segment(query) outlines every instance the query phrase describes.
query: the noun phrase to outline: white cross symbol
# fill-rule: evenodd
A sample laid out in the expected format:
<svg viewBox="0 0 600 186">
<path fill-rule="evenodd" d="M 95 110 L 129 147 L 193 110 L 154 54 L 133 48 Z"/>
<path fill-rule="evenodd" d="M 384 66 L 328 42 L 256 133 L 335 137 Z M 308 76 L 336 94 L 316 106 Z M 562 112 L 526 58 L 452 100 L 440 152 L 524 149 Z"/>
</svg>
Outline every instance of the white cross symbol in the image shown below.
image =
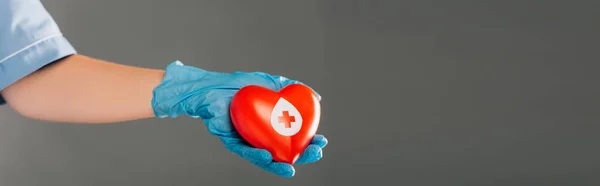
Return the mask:
<svg viewBox="0 0 600 186">
<path fill-rule="evenodd" d="M 274 130 L 278 133 L 284 136 L 292 136 L 299 132 L 301 128 L 302 124 L 302 118 L 299 112 L 290 102 L 283 98 L 280 98 L 273 109 L 271 116 L 271 124 Z"/>
</svg>

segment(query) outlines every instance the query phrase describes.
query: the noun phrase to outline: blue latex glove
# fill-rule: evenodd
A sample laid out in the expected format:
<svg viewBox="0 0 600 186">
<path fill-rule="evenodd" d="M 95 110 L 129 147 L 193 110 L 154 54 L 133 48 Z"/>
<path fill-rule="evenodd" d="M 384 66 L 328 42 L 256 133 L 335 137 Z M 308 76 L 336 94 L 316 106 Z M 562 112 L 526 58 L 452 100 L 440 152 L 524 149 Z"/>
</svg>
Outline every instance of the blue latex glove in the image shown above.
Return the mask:
<svg viewBox="0 0 600 186">
<path fill-rule="evenodd" d="M 294 167 L 288 163 L 274 162 L 270 153 L 266 150 L 251 147 L 237 132 L 230 119 L 229 111 L 231 99 L 238 90 L 247 85 L 259 85 L 276 91 L 290 84 L 301 83 L 281 76 L 274 76 L 260 72 L 245 72 L 225 73 L 213 72 L 185 65 L 178 61 L 170 64 L 166 69 L 166 73 L 162 83 L 155 88 L 152 103 L 155 115 L 159 118 L 174 117 L 184 114 L 191 117 L 203 119 L 210 133 L 219 137 L 227 149 L 265 170 L 283 177 L 292 177 L 295 173 Z M 322 158 L 322 150 L 327 144 L 327 139 L 323 136 L 317 134 L 295 164 L 303 164 L 315 162 Z"/>
</svg>

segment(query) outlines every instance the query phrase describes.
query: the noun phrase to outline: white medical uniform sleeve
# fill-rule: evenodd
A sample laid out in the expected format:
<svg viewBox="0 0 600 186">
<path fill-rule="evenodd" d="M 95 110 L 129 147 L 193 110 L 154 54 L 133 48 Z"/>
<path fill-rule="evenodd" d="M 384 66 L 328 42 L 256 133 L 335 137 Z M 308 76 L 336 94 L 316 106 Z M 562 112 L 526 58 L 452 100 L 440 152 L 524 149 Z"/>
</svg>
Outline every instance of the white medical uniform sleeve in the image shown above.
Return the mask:
<svg viewBox="0 0 600 186">
<path fill-rule="evenodd" d="M 24 77 L 49 64 L 59 59 L 77 53 L 74 48 L 62 34 L 54 20 L 39 0 L 0 0 L 0 91 Z M 0 94 L 0 106 L 6 103 Z"/>
</svg>

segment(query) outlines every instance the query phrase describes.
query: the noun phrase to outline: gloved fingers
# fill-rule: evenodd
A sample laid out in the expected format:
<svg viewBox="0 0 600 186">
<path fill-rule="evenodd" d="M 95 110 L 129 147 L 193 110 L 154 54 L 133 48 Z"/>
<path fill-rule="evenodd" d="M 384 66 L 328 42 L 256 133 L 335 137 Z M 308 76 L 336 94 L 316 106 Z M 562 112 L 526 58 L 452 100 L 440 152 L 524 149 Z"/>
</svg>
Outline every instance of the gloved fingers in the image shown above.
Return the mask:
<svg viewBox="0 0 600 186">
<path fill-rule="evenodd" d="M 296 162 L 296 164 L 302 164 L 311 163 L 315 162 L 319 160 L 323 157 L 322 150 L 322 148 L 317 145 L 313 144 L 312 144 L 308 146 L 300 157 Z"/>
<path fill-rule="evenodd" d="M 298 160 L 297 159 L 296 164 L 301 164 L 312 163 L 317 161 L 321 159 L 323 155 L 322 152 L 322 148 L 324 148 L 328 143 L 327 137 L 326 139 L 324 135 L 316 134 L 311 141 L 311 143 L 305 150 Z"/>
<path fill-rule="evenodd" d="M 294 84 L 301 84 L 307 86 L 316 94 L 319 101 L 321 101 L 321 95 L 311 87 L 300 81 L 296 80 L 292 80 L 287 78 L 283 76 L 273 76 L 274 79 L 278 80 L 281 84 L 281 88 L 282 88 L 289 85 Z"/>
<path fill-rule="evenodd" d="M 273 79 L 273 76 L 270 75 L 264 72 L 235 72 L 233 74 L 235 82 L 242 87 L 244 86 L 251 85 L 257 85 L 265 87 L 276 91 L 280 89 L 281 84 L 279 80 L 280 79 Z"/>
<path fill-rule="evenodd" d="M 255 165 L 271 173 L 287 178 L 293 177 L 295 173 L 295 170 L 293 166 L 287 163 L 278 162 L 274 162 L 263 164 L 255 162 L 251 162 Z"/>
<path fill-rule="evenodd" d="M 274 91 L 278 91 L 288 85 L 295 84 L 301 84 L 305 85 L 301 82 L 296 80 L 292 80 L 286 77 L 278 75 L 269 75 L 268 78 L 274 83 L 275 87 Z"/>
<path fill-rule="evenodd" d="M 227 143 L 226 142 L 225 147 L 232 152 L 251 162 L 261 164 L 266 164 L 272 162 L 272 157 L 271 153 L 266 150 L 262 149 L 254 148 L 242 143 Z"/>
<path fill-rule="evenodd" d="M 316 134 L 313 138 L 311 142 L 311 144 L 313 144 L 317 145 L 321 148 L 325 148 L 323 147 L 327 146 L 328 142 L 327 138 L 325 138 L 325 136 L 318 134 Z"/>
<path fill-rule="evenodd" d="M 283 88 L 284 87 L 288 85 L 295 84 L 300 84 L 305 85 L 304 83 L 297 80 L 293 80 L 283 76 L 273 76 L 273 78 L 279 81 Z"/>
</svg>

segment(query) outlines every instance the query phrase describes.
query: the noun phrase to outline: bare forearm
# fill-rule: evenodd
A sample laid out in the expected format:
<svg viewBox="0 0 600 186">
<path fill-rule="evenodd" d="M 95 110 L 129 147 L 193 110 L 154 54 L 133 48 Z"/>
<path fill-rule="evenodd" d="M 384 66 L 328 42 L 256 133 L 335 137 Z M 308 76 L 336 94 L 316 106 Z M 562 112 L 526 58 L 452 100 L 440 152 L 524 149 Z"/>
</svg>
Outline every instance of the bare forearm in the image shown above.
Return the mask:
<svg viewBox="0 0 600 186">
<path fill-rule="evenodd" d="M 127 66 L 95 59 L 80 55 L 75 55 L 64 59 L 50 66 L 28 76 L 3 90 L 2 94 L 12 108 L 23 115 L 33 119 L 49 121 L 73 123 L 110 123 L 154 117 L 151 104 L 152 90 L 161 82 L 165 71 Z"/>
</svg>

